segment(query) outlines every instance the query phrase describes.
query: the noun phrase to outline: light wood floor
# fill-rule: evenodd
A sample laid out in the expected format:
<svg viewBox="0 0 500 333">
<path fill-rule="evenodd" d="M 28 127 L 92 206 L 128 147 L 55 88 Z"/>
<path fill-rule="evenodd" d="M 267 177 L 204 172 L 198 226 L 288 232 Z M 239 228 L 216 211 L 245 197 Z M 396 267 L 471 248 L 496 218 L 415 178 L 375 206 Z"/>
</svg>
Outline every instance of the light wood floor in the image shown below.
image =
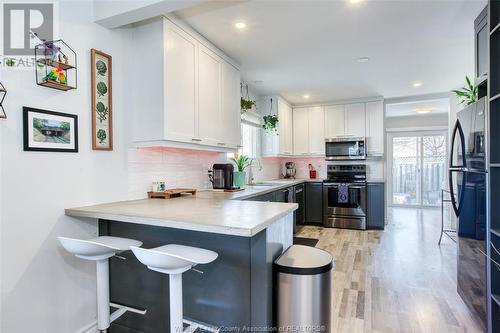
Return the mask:
<svg viewBox="0 0 500 333">
<path fill-rule="evenodd" d="M 307 226 L 300 229 L 298 236 L 320 238 L 317 247 L 330 251 L 335 261 L 333 280 L 333 332 L 478 332 L 482 332 L 456 291 L 456 245 L 447 237 L 440 246 L 436 245 L 439 237 L 440 219 L 439 210 L 425 210 L 402 208 L 391 208 L 388 212 L 389 223 L 384 231 L 361 231 Z"/>
</svg>

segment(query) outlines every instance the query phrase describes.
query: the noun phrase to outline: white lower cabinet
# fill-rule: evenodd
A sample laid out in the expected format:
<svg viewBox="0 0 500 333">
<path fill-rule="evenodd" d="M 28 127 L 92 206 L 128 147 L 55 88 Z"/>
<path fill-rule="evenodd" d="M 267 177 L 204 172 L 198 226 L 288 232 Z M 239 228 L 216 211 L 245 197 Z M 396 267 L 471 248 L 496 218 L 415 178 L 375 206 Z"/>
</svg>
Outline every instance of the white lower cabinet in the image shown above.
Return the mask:
<svg viewBox="0 0 500 333">
<path fill-rule="evenodd" d="M 160 145 L 193 148 L 203 145 L 200 149 L 224 151 L 235 151 L 240 144 L 241 139 L 240 116 L 240 71 L 230 63 L 230 59 L 204 42 L 199 41 L 195 32 L 178 26 L 166 18 L 163 18 L 134 27 L 133 33 L 136 52 L 132 55 L 135 64 L 147 63 L 149 67 L 162 71 L 154 75 L 149 75 L 147 84 L 138 79 L 132 81 L 133 91 L 132 104 L 135 110 L 134 133 L 134 140 L 137 146 L 151 146 Z M 136 72 L 137 79 L 144 76 L 142 67 L 136 66 L 131 70 Z"/>
</svg>

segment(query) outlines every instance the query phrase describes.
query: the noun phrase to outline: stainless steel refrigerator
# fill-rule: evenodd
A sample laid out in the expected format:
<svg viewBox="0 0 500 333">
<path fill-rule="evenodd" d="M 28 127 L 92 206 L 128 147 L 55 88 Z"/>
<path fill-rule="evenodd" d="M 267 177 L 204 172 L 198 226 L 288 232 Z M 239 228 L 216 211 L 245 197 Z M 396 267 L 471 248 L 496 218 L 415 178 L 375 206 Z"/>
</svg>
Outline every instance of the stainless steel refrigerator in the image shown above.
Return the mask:
<svg viewBox="0 0 500 333">
<path fill-rule="evenodd" d="M 449 184 L 453 208 L 458 220 L 457 226 L 458 246 L 457 279 L 457 291 L 472 312 L 479 318 L 485 329 L 487 317 L 487 304 L 486 255 L 486 161 L 485 149 L 486 131 L 485 117 L 487 104 L 485 97 L 476 102 L 458 113 L 452 136 L 451 150 L 449 166 Z"/>
</svg>

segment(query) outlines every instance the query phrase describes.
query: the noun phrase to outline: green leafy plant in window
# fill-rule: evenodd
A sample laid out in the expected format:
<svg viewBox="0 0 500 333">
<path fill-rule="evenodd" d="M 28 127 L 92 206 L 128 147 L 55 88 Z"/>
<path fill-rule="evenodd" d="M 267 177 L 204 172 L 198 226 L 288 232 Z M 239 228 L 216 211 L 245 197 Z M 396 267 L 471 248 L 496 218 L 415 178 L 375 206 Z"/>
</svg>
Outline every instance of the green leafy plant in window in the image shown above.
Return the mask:
<svg viewBox="0 0 500 333">
<path fill-rule="evenodd" d="M 266 115 L 263 117 L 264 123 L 262 126 L 263 126 L 264 130 L 269 131 L 277 131 L 277 127 L 279 120 L 277 115 Z"/>
<path fill-rule="evenodd" d="M 467 76 L 465 77 L 467 86 L 457 90 L 452 90 L 452 92 L 456 94 L 457 97 L 462 105 L 467 106 L 472 104 L 476 102 L 478 98 L 478 91 L 477 87 L 473 85 L 469 77 Z"/>
</svg>

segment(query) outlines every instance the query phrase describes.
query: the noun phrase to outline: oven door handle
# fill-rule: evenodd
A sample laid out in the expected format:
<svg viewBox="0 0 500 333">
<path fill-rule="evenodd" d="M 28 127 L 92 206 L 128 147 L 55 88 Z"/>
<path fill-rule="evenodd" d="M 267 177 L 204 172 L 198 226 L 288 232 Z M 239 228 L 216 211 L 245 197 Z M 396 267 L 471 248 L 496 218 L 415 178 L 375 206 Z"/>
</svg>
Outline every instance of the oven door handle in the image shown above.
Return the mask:
<svg viewBox="0 0 500 333">
<path fill-rule="evenodd" d="M 348 188 L 351 189 L 357 189 L 361 190 L 366 188 L 366 185 L 354 185 L 350 183 L 346 183 Z M 329 187 L 338 188 L 340 184 L 334 183 L 336 184 L 324 184 L 325 187 Z"/>
<path fill-rule="evenodd" d="M 361 190 L 366 188 L 366 186 L 348 186 L 349 189 L 357 189 Z"/>
</svg>

